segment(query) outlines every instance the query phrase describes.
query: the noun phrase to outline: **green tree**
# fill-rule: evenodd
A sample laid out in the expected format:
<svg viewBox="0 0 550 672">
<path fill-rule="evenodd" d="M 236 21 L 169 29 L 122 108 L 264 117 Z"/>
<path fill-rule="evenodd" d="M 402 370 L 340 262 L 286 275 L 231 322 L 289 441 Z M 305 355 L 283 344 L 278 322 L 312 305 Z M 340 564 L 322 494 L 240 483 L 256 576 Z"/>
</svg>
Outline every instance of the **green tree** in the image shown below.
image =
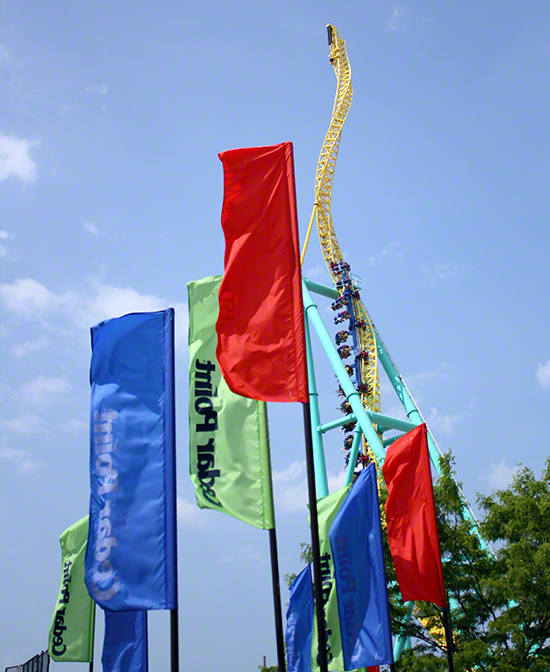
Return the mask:
<svg viewBox="0 0 550 672">
<path fill-rule="evenodd" d="M 538 481 L 531 470 L 523 468 L 516 474 L 509 488 L 495 492 L 489 497 L 478 495 L 478 503 L 484 514 L 479 530 L 487 541 L 496 543 L 498 550 L 495 556 L 481 543 L 464 511 L 464 506 L 452 474 L 453 459 L 448 453 L 440 462 L 442 476 L 434 486 L 445 583 L 451 606 L 451 614 L 456 650 L 454 659 L 456 671 L 481 670 L 507 672 L 540 672 L 550 670 L 550 460 Z M 398 668 L 412 672 L 422 670 L 446 670 L 444 643 L 434 630 L 425 629 L 416 617 L 408 623 L 403 618 L 394 623 L 399 630 L 414 637 L 414 648 L 404 654 Z M 422 604 L 417 607 L 417 616 L 429 616 L 437 627 L 442 622 L 439 610 L 432 605 Z"/>
<path fill-rule="evenodd" d="M 523 468 L 518 471 L 509 487 L 487 496 L 478 495 L 478 503 L 483 515 L 478 527 L 485 540 L 495 544 L 497 552 L 493 553 L 475 531 L 473 522 L 465 513 L 465 507 L 453 475 L 453 458 L 449 452 L 440 461 L 441 476 L 434 485 L 434 489 L 445 584 L 449 600 L 455 648 L 454 661 L 456 672 L 486 671 L 513 672 L 548 672 L 550 668 L 550 459 L 546 464 L 541 478 L 537 480 L 531 470 Z M 385 550 L 392 633 L 410 638 L 413 647 L 405 651 L 395 667 L 404 672 L 439 672 L 447 669 L 446 653 L 441 610 L 428 603 L 416 603 L 412 615 L 408 606 L 402 603 L 388 544 L 385 538 Z M 307 544 L 301 544 L 301 560 L 308 561 L 311 551 Z M 380 491 L 381 510 L 388 494 L 383 485 Z"/>
</svg>

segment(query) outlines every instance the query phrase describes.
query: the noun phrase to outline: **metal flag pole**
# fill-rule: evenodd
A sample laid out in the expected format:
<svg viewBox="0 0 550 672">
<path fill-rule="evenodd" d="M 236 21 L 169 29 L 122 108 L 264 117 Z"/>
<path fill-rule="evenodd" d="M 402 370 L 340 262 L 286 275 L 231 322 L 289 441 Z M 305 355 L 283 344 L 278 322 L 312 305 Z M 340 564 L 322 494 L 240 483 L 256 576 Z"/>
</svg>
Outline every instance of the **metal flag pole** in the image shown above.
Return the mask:
<svg viewBox="0 0 550 672">
<path fill-rule="evenodd" d="M 318 522 L 314 462 L 313 453 L 311 416 L 309 403 L 303 403 L 303 410 L 308 488 L 311 529 L 313 563 L 314 575 L 314 591 L 318 638 L 318 662 L 321 672 L 328 672 L 328 665 L 326 647 L 325 619 L 322 586 L 319 533 Z"/>
<path fill-rule="evenodd" d="M 453 636 L 450 619 L 450 612 L 448 606 L 442 609 L 443 618 L 443 622 L 445 634 L 446 643 L 447 657 L 449 672 L 454 672 L 453 651 L 454 646 L 453 641 Z"/>
<path fill-rule="evenodd" d="M 175 384 L 175 375 L 172 375 L 169 384 L 171 388 L 171 424 L 173 452 L 172 482 L 170 486 L 168 505 L 173 508 L 173 527 L 172 532 L 174 560 L 175 565 L 174 570 L 174 576 L 175 608 L 170 610 L 170 636 L 171 658 L 171 672 L 179 672 L 179 629 L 178 606 L 179 595 L 178 592 L 178 563 L 177 530 L 177 490 L 176 467 L 176 445 L 175 441 L 176 433 Z M 175 373 L 175 350 L 172 331 L 172 339 L 170 351 L 170 370 Z"/>
<path fill-rule="evenodd" d="M 94 656 L 95 634 L 95 624 L 96 604 L 93 600 L 92 615 L 92 623 L 91 644 L 89 668 L 89 672 L 93 672 L 94 666 Z"/>
<path fill-rule="evenodd" d="M 275 527 L 269 529 L 270 550 L 271 562 L 272 582 L 276 636 L 278 668 L 279 672 L 286 672 L 283 626 L 281 605 L 280 582 L 278 560 L 277 540 Z"/>
<path fill-rule="evenodd" d="M 270 550 L 275 627 L 276 635 L 277 656 L 278 668 L 279 672 L 286 672 L 283 623 L 281 604 L 280 581 L 276 529 L 271 466 L 267 406 L 266 402 L 257 402 L 259 407 L 258 414 L 260 429 L 260 434 L 264 436 L 266 442 L 267 452 L 264 469 L 266 487 L 264 494 L 265 498 L 269 500 L 269 506 L 271 510 L 271 519 L 272 527 L 268 528 L 270 544 Z"/>
</svg>

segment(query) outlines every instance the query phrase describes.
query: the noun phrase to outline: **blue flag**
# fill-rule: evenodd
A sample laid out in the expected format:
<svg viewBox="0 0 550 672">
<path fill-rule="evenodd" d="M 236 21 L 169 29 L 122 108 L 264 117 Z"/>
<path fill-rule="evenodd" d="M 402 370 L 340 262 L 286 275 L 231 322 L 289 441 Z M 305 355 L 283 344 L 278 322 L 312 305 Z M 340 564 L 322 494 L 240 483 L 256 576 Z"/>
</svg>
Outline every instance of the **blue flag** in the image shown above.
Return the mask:
<svg viewBox="0 0 550 672">
<path fill-rule="evenodd" d="M 105 609 L 105 632 L 102 658 L 103 672 L 148 672 L 147 611 L 123 611 L 115 612 Z"/>
<path fill-rule="evenodd" d="M 85 579 L 90 595 L 102 608 L 116 611 L 177 608 L 175 453 L 174 424 L 174 309 L 159 312 L 131 314 L 103 322 L 92 328 L 90 464 L 91 493 L 89 534 L 85 562 Z"/>
<path fill-rule="evenodd" d="M 287 612 L 287 620 L 285 637 L 287 646 L 288 672 L 311 672 L 312 629 L 313 625 L 314 605 L 311 570 L 311 566 L 309 564 L 298 576 L 291 585 L 289 606 Z"/>
<path fill-rule="evenodd" d="M 378 496 L 375 465 L 371 463 L 361 472 L 332 524 L 329 535 L 333 555 L 344 664 L 345 670 L 393 663 L 391 635 Z"/>
</svg>

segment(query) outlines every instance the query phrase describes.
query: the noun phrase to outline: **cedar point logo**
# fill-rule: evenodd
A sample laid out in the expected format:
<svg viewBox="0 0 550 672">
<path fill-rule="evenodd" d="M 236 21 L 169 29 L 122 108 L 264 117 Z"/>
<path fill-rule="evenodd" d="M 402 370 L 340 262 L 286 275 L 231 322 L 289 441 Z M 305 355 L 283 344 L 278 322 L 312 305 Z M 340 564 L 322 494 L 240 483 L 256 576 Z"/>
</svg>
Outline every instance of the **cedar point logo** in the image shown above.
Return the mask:
<svg viewBox="0 0 550 672">
<path fill-rule="evenodd" d="M 98 479 L 97 493 L 102 503 L 102 508 L 99 513 L 94 550 L 94 557 L 92 591 L 94 598 L 105 601 L 111 599 L 118 593 L 120 586 L 120 580 L 118 576 L 113 576 L 114 572 L 113 566 L 109 559 L 112 547 L 117 547 L 117 536 L 112 536 L 111 511 L 112 498 L 107 496 L 119 490 L 119 478 L 118 473 L 113 467 L 112 451 L 117 449 L 118 441 L 113 443 L 112 421 L 117 419 L 117 414 L 112 408 L 104 413 L 94 412 L 94 451 L 96 456 L 95 469 Z"/>
</svg>

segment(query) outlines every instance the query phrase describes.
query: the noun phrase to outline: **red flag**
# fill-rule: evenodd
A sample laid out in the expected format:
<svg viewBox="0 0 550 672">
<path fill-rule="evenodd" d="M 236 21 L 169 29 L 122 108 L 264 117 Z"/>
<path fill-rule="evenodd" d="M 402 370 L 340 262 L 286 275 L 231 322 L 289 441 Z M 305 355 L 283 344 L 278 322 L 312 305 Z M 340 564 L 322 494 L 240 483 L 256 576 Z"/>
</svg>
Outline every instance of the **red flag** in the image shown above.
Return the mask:
<svg viewBox="0 0 550 672">
<path fill-rule="evenodd" d="M 426 425 L 422 424 L 399 439 L 390 447 L 382 468 L 388 491 L 386 510 L 387 530 L 390 548 L 403 600 L 429 601 L 442 608 L 446 607 L 446 602 L 429 457 Z"/>
<path fill-rule="evenodd" d="M 218 154 L 224 166 L 224 199 L 222 211 L 222 225 L 226 241 L 225 272 L 219 291 L 219 315 L 216 327 L 218 338 L 216 355 L 225 380 L 232 391 L 242 396 L 263 401 L 308 402 L 306 353 L 292 144 L 287 142 L 272 146 L 231 150 Z"/>
</svg>

